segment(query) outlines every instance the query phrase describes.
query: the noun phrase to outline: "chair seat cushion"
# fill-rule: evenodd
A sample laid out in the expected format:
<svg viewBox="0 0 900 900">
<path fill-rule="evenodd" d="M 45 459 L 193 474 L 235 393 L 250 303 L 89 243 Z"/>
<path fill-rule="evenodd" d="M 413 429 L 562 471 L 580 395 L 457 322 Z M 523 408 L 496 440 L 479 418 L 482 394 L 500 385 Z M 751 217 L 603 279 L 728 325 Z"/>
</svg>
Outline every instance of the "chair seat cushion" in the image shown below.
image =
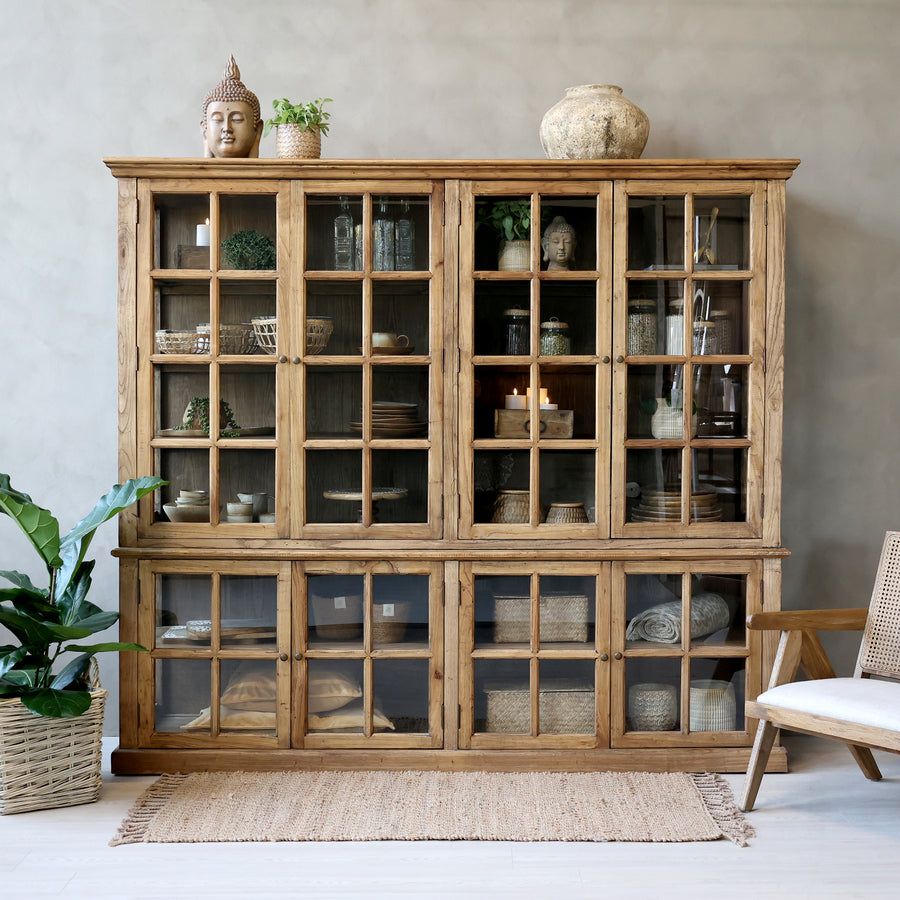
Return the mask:
<svg viewBox="0 0 900 900">
<path fill-rule="evenodd" d="M 758 703 L 889 730 L 900 732 L 900 683 L 859 678 L 831 678 L 810 681 L 792 682 L 768 690 L 757 696 Z"/>
</svg>

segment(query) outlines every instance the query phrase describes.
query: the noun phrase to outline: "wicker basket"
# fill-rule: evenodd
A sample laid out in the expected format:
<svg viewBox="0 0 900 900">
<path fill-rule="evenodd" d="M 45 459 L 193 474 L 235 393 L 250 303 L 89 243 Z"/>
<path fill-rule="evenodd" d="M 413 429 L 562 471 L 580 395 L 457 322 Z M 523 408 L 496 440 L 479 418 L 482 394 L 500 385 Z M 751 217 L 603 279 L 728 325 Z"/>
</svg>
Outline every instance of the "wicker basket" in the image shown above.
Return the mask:
<svg viewBox="0 0 900 900">
<path fill-rule="evenodd" d="M 390 603 L 374 603 L 372 619 L 372 641 L 377 644 L 394 643 L 399 643 L 403 641 L 409 619 L 412 604 L 407 601 L 396 602 Z M 392 612 L 390 616 L 385 612 Z"/>
<path fill-rule="evenodd" d="M 311 595 L 310 599 L 316 635 L 320 640 L 350 641 L 362 639 L 363 630 L 363 617 L 362 596 L 358 594 L 340 597 Z"/>
<path fill-rule="evenodd" d="M 676 686 L 670 684 L 642 683 L 630 686 L 628 693 L 628 729 L 636 731 L 672 731 L 678 722 L 678 699 Z"/>
<path fill-rule="evenodd" d="M 289 123 L 276 126 L 276 154 L 278 158 L 319 158 L 321 154 L 321 134 L 318 128 L 303 128 L 298 124 Z"/>
<path fill-rule="evenodd" d="M 198 354 L 208 352 L 208 339 L 194 331 L 175 331 L 164 329 L 155 332 L 156 352 L 163 354 Z"/>
<path fill-rule="evenodd" d="M 736 707 L 734 687 L 731 683 L 721 680 L 706 680 L 698 679 L 690 681 L 690 712 L 689 723 L 691 731 L 733 731 L 736 726 Z"/>
<path fill-rule="evenodd" d="M 101 786 L 101 743 L 106 691 L 99 688 L 91 692 L 91 705 L 83 715 L 72 718 L 53 718 L 34 715 L 17 699 L 0 699 L 0 814 L 5 815 L 95 802 L 99 797 Z"/>
<path fill-rule="evenodd" d="M 595 697 L 593 688 L 590 684 L 570 679 L 548 679 L 542 681 L 539 692 L 539 729 L 541 733 L 558 734 L 593 734 L 595 730 Z M 531 730 L 531 701 L 528 686 L 506 684 L 486 686 L 487 709 L 486 732 L 528 734 Z"/>
<path fill-rule="evenodd" d="M 247 323 L 239 324 L 219 324 L 219 354 L 239 355 L 255 353 L 257 346 L 254 325 Z M 203 349 L 197 352 L 209 353 L 209 343 L 210 325 L 197 325 L 197 334 Z"/>
<path fill-rule="evenodd" d="M 548 594 L 540 596 L 540 641 L 545 642 L 586 642 L 589 638 L 589 608 L 587 595 Z M 519 595 L 499 595 L 494 597 L 494 642 L 499 643 L 529 643 L 531 634 L 531 597 Z"/>
<path fill-rule="evenodd" d="M 325 349 L 334 330 L 333 318 L 320 316 L 306 318 L 306 354 L 311 355 L 317 355 Z M 277 319 L 273 317 L 259 317 L 251 319 L 256 342 L 261 349 L 270 354 L 275 354 L 277 346 Z"/>
</svg>

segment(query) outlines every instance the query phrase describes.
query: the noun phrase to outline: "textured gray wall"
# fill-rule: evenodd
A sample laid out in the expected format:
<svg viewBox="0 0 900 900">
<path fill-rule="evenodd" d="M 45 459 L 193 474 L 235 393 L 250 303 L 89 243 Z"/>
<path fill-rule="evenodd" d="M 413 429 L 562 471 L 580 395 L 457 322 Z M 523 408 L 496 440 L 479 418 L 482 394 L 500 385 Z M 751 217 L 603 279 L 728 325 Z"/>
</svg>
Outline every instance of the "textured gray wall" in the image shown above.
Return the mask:
<svg viewBox="0 0 900 900">
<path fill-rule="evenodd" d="M 897 390 L 900 268 L 900 115 L 900 4 L 895 0 L 669 0 L 556 0 L 333 0 L 216 0 L 56 0 L 0 0 L 0 81 L 4 86 L 0 135 L 0 414 L 0 469 L 69 527 L 116 478 L 116 189 L 102 156 L 199 156 L 199 104 L 232 53 L 266 111 L 273 98 L 333 97 L 334 126 L 323 151 L 328 157 L 527 158 L 542 156 L 537 130 L 542 114 L 574 83 L 615 82 L 648 113 L 652 129 L 644 157 L 800 157 L 804 162 L 788 184 L 788 265 L 784 541 L 795 553 L 785 564 L 785 606 L 851 606 L 866 603 L 883 531 L 900 526 L 896 449 L 900 443 Z M 114 607 L 116 594 L 115 527 L 109 524 L 96 541 L 95 601 Z M 23 568 L 24 540 L 0 521 L 0 568 Z M 843 669 L 853 666 L 853 639 L 833 643 Z M 115 663 L 103 662 L 104 680 L 115 696 Z M 274 156 L 274 136 L 263 141 L 262 156 Z M 106 723 L 109 734 L 117 729 L 114 702 Z"/>
</svg>

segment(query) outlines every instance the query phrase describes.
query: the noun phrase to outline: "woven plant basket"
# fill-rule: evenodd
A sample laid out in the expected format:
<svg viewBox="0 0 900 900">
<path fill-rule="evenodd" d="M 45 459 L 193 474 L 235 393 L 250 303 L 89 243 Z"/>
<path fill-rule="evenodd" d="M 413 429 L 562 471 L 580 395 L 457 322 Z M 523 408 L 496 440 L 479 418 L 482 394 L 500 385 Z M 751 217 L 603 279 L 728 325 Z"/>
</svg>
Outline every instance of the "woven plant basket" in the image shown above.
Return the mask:
<svg viewBox="0 0 900 900">
<path fill-rule="evenodd" d="M 378 644 L 391 643 L 399 643 L 403 641 L 410 614 L 412 604 L 406 600 L 389 604 L 373 603 L 372 626 L 372 636 L 373 642 Z M 385 614 L 385 606 L 394 613 L 390 617 Z"/>
<path fill-rule="evenodd" d="M 319 158 L 321 154 L 321 135 L 318 128 L 301 130 L 301 126 L 294 124 L 285 124 L 276 126 L 276 153 L 278 158 Z"/>
<path fill-rule="evenodd" d="M 342 606 L 337 597 L 310 595 L 310 601 L 316 635 L 321 640 L 340 641 L 361 640 L 363 633 L 363 608 L 361 595 L 350 595 L 342 597 Z"/>
<path fill-rule="evenodd" d="M 540 596 L 540 638 L 542 642 L 585 642 L 589 639 L 588 598 L 584 595 L 551 595 Z M 531 622 L 531 602 L 529 596 L 499 595 L 495 597 L 495 617 L 494 640 L 498 643 L 526 643 L 530 642 Z"/>
<path fill-rule="evenodd" d="M 101 786 L 101 743 L 105 703 L 107 691 L 98 687 L 91 694 L 91 705 L 83 715 L 72 718 L 54 718 L 34 715 L 17 699 L 0 699 L 0 814 L 5 815 L 95 802 L 99 797 Z"/>
<path fill-rule="evenodd" d="M 593 734 L 595 730 L 595 696 L 592 686 L 565 679 L 543 681 L 539 691 L 539 728 L 541 733 L 556 734 Z M 531 729 L 531 701 L 528 687 L 504 685 L 486 686 L 487 709 L 486 732 L 529 734 Z"/>
<path fill-rule="evenodd" d="M 731 683 L 721 680 L 708 680 L 698 679 L 690 681 L 690 715 L 689 722 L 691 731 L 733 731 L 736 726 L 736 704 L 734 688 Z"/>
<path fill-rule="evenodd" d="M 306 354 L 311 355 L 316 355 L 321 353 L 327 345 L 334 329 L 333 319 L 329 317 L 315 317 L 309 316 L 306 321 Z M 275 354 L 277 347 L 277 317 L 256 317 L 251 320 L 255 339 L 260 349 L 269 354 Z"/>
</svg>

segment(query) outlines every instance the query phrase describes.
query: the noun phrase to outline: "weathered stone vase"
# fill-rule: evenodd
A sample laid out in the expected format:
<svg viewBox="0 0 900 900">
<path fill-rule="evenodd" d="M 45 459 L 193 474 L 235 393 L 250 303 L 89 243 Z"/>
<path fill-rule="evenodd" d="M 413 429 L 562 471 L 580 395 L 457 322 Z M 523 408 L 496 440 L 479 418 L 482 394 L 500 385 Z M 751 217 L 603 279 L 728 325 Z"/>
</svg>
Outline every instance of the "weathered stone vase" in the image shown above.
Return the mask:
<svg viewBox="0 0 900 900">
<path fill-rule="evenodd" d="M 542 120 L 540 128 L 540 139 L 547 157 L 553 159 L 628 159 L 640 157 L 649 136 L 649 119 L 642 110 L 622 95 L 622 88 L 615 85 L 583 85 L 567 88 L 565 97 L 547 111 Z"/>
</svg>

